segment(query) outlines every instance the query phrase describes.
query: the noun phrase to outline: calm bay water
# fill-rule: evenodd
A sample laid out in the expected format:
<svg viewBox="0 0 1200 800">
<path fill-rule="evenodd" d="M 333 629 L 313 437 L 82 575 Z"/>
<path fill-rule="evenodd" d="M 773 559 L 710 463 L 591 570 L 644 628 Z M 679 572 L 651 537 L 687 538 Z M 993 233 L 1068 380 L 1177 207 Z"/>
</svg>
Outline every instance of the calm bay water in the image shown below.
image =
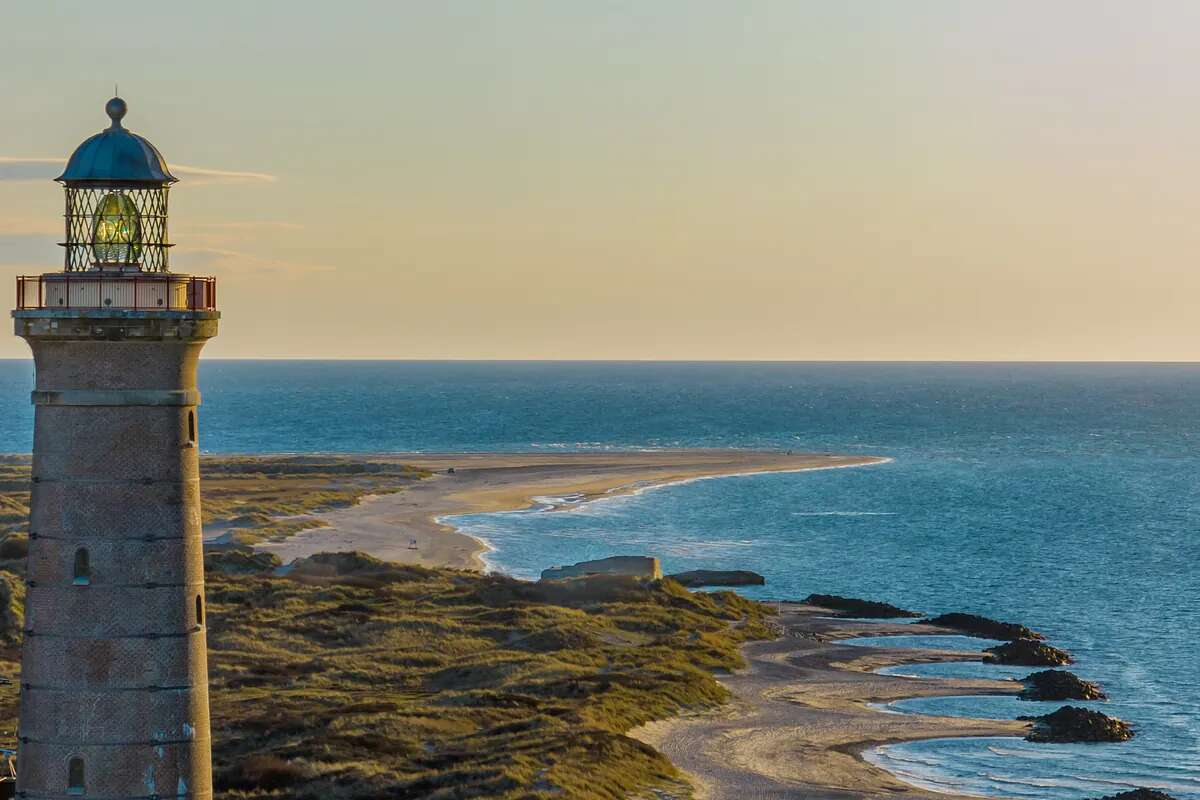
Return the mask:
<svg viewBox="0 0 1200 800">
<path fill-rule="evenodd" d="M 793 598 L 815 591 L 865 596 L 931 611 L 961 610 L 1017 620 L 1039 629 L 1078 657 L 1076 673 L 1101 681 L 1114 699 L 1102 708 L 1137 723 L 1139 736 L 1128 744 L 1084 746 L 1032 745 L 1015 739 L 945 740 L 886 748 L 872 758 L 912 780 L 944 789 L 1028 798 L 1087 798 L 1135 785 L 1160 786 L 1177 797 L 1200 800 L 1200 649 L 1194 633 L 1200 620 L 1200 365 L 1115 365 L 262 362 L 202 362 L 201 442 L 208 452 L 348 452 L 703 447 L 760 447 L 891 456 L 891 464 L 861 468 L 700 481 L 578 507 L 568 513 L 517 512 L 459 518 L 464 528 L 494 545 L 494 566 L 527 577 L 549 565 L 620 553 L 657 553 L 668 570 L 702 567 L 755 569 L 769 579 L 758 597 Z M 31 447 L 30 362 L 0 362 L 0 451 L 23 452 Z M 899 703 L 895 712 L 975 713 L 986 717 L 1040 712 L 1038 705 L 985 697 Z"/>
</svg>

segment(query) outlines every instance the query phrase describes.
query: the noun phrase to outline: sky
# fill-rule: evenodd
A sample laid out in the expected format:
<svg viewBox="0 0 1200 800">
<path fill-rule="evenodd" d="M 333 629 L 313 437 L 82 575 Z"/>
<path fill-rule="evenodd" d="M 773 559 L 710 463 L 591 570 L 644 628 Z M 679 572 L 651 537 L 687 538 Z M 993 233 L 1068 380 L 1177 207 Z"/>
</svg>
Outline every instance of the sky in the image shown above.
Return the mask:
<svg viewBox="0 0 1200 800">
<path fill-rule="evenodd" d="M 1000 4 L 957 0 L 540 0 L 305 3 L 261 0 L 103 3 L 6 3 L 0 42 L 0 270 L 11 276 L 61 270 L 62 189 L 51 181 L 76 145 L 108 124 L 102 109 L 117 83 L 130 108 L 124 125 L 154 142 L 183 180 L 171 191 L 172 269 L 218 277 L 223 326 L 205 356 L 233 358 L 904 360 L 1200 360 L 1195 305 L 1200 294 L 1200 67 L 1195 57 L 1200 5 L 1190 0 L 1007 0 Z M 27 357 L 22 340 L 0 336 L 0 357 Z"/>
</svg>

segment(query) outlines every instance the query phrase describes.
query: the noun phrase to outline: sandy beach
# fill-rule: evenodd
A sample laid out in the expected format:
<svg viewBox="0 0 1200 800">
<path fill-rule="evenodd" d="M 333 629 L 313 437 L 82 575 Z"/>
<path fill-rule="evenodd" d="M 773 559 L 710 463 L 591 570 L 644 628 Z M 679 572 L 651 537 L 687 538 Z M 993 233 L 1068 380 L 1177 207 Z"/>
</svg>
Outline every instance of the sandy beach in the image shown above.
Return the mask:
<svg viewBox="0 0 1200 800">
<path fill-rule="evenodd" d="M 697 800 L 774 800 L 806 798 L 845 800 L 864 798 L 952 798 L 956 795 L 921 790 L 862 760 L 861 753 L 878 745 L 918 739 L 971 736 L 1024 736 L 1029 723 L 887 713 L 867 706 L 912 697 L 970 694 L 1016 694 L 1023 686 L 1012 681 L 921 679 L 873 674 L 872 670 L 903 663 L 963 660 L 979 657 L 960 652 L 858 647 L 837 643 L 847 637 L 898 634 L 946 634 L 946 630 L 924 625 L 830 619 L 827 610 L 796 604 L 781 604 L 779 620 L 785 634 L 777 640 L 749 644 L 743 649 L 748 668 L 721 678 L 734 700 L 717 711 L 650 723 L 630 734 L 657 748 L 682 770 L 696 789 Z"/>
<path fill-rule="evenodd" d="M 901 663 L 972 659 L 962 652 L 854 647 L 838 641 L 857 636 L 948 632 L 931 626 L 833 619 L 825 609 L 783 602 L 779 607 L 780 638 L 743 647 L 748 668 L 721 678 L 733 700 L 719 710 L 650 723 L 630 734 L 659 750 L 684 772 L 700 800 L 754 800 L 772 798 L 944 798 L 952 796 L 916 788 L 862 759 L 863 752 L 881 744 L 937 737 L 1025 735 L 1028 723 L 885 713 L 867 705 L 918 696 L 1017 693 L 1022 687 L 1013 681 L 920 679 L 875 674 L 873 670 Z M 390 561 L 470 569 L 483 569 L 484 544 L 438 520 L 451 515 L 524 509 L 547 497 L 572 497 L 570 508 L 582 502 L 695 479 L 753 473 L 841 468 L 882 463 L 883 458 L 720 450 L 645 452 L 526 454 L 396 454 L 386 457 L 436 473 L 399 493 L 367 496 L 357 505 L 319 514 L 329 525 L 304 531 L 284 541 L 258 545 L 287 561 L 324 551 L 359 550 Z"/>
<path fill-rule="evenodd" d="M 485 544 L 437 520 L 459 514 L 516 510 L 531 507 L 537 498 L 571 496 L 587 500 L 619 495 L 693 479 L 755 473 L 814 470 L 868 465 L 887 461 L 877 457 L 728 450 L 673 450 L 645 452 L 514 454 L 392 454 L 386 458 L 432 471 L 436 474 L 399 493 L 369 496 L 353 507 L 320 513 L 329 526 L 304 531 L 281 542 L 261 544 L 260 548 L 277 554 L 285 562 L 319 552 L 355 550 L 396 562 L 470 569 L 484 569 Z"/>
</svg>

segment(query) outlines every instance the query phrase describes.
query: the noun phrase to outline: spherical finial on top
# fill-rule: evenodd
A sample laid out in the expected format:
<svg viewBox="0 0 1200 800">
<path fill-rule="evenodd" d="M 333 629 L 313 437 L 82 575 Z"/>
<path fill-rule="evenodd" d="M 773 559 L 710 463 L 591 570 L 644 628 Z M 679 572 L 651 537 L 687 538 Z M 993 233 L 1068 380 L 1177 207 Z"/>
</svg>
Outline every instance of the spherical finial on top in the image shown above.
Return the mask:
<svg viewBox="0 0 1200 800">
<path fill-rule="evenodd" d="M 125 101 L 119 97 L 114 97 L 106 103 L 105 111 L 112 121 L 111 128 L 122 128 L 121 121 L 127 112 L 127 105 Z"/>
</svg>

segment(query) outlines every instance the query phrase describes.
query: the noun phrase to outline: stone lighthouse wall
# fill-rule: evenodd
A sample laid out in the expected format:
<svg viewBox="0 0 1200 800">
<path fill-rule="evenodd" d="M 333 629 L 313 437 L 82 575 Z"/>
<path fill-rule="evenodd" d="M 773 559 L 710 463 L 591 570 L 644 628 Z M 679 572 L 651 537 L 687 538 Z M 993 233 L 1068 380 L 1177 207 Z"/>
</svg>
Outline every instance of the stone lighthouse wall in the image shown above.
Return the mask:
<svg viewBox="0 0 1200 800">
<path fill-rule="evenodd" d="M 25 638 L 23 644 L 18 765 L 18 796 L 33 798 L 211 798 L 211 761 L 198 460 L 196 366 L 201 346 L 216 333 L 216 312 L 15 311 L 16 333 L 29 341 L 36 364 L 35 425 Z"/>
</svg>

